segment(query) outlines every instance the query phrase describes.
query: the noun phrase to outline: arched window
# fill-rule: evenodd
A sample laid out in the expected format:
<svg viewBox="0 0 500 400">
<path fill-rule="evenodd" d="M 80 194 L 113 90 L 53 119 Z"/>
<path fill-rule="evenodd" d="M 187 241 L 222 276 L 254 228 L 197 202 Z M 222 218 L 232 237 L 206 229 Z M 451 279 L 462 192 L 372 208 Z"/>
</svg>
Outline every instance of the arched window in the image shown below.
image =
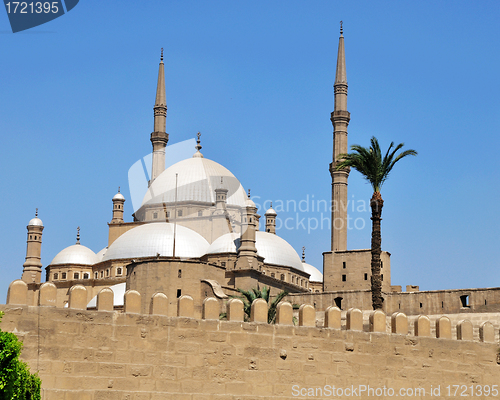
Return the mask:
<svg viewBox="0 0 500 400">
<path fill-rule="evenodd" d="M 110 273 L 110 270 L 108 269 L 106 269 L 106 277 L 109 277 Z"/>
<path fill-rule="evenodd" d="M 98 272 L 95 272 L 94 275 L 94 279 L 98 279 Z"/>
<path fill-rule="evenodd" d="M 58 278 L 58 273 L 54 273 L 53 278 L 55 280 L 59 279 Z"/>
<path fill-rule="evenodd" d="M 123 268 L 119 267 L 117 269 L 117 275 L 122 275 L 122 269 Z"/>
<path fill-rule="evenodd" d="M 61 277 L 62 279 L 66 279 L 66 272 L 64 272 L 60 275 L 63 275 Z"/>
<path fill-rule="evenodd" d="M 73 276 L 73 279 L 79 279 L 79 273 L 77 272 L 75 272 Z"/>
<path fill-rule="evenodd" d="M 83 278 L 84 279 L 89 279 L 89 274 L 88 273 L 84 273 Z"/>
<path fill-rule="evenodd" d="M 283 274 L 281 274 L 280 277 L 281 280 L 285 280 L 285 275 Z"/>
</svg>

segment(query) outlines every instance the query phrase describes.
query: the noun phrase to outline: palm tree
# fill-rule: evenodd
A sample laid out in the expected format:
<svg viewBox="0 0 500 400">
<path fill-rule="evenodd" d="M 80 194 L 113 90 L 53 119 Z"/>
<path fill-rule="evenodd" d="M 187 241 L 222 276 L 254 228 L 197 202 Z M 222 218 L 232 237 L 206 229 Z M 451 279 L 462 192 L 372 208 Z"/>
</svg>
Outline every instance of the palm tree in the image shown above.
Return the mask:
<svg viewBox="0 0 500 400">
<path fill-rule="evenodd" d="M 405 144 L 401 143 L 394 147 L 394 142 L 391 143 L 386 153 L 383 157 L 378 141 L 375 137 L 371 137 L 371 146 L 367 148 L 357 145 L 351 146 L 352 153 L 339 155 L 339 162 L 335 168 L 338 170 L 351 167 L 360 172 L 363 176 L 371 185 L 374 191 L 370 203 L 372 214 L 371 265 L 371 281 L 372 305 L 374 310 L 381 309 L 383 304 L 382 290 L 382 284 L 380 272 L 381 262 L 381 225 L 380 225 L 383 203 L 384 203 L 379 190 L 388 177 L 389 173 L 397 162 L 403 158 L 410 155 L 417 156 L 416 150 L 406 150 L 396 154 Z"/>
<path fill-rule="evenodd" d="M 257 288 L 253 288 L 250 290 L 244 290 L 240 288 L 237 288 L 237 291 L 243 295 L 241 296 L 229 296 L 234 298 L 238 298 L 242 300 L 244 305 L 245 320 L 250 320 L 251 310 L 251 306 L 254 300 L 258 298 L 264 299 L 268 304 L 268 323 L 273 324 L 275 323 L 277 306 L 282 299 L 288 295 L 288 291 L 282 291 L 278 293 L 275 299 L 270 302 L 270 288 L 265 286 L 261 290 Z M 227 313 L 222 313 L 220 318 L 225 318 Z"/>
</svg>

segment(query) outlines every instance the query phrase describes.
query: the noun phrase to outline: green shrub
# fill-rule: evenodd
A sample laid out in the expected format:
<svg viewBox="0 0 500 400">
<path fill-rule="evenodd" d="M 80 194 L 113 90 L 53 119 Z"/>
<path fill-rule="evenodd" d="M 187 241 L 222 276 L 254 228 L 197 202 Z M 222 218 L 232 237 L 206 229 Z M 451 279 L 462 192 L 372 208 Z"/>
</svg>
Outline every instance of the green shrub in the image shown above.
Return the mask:
<svg viewBox="0 0 500 400">
<path fill-rule="evenodd" d="M 18 359 L 23 345 L 13 333 L 3 332 L 0 329 L 0 400 L 40 400 L 41 381 L 37 374 L 31 374 L 27 364 Z M 3 315 L 0 311 L 0 322 Z"/>
</svg>

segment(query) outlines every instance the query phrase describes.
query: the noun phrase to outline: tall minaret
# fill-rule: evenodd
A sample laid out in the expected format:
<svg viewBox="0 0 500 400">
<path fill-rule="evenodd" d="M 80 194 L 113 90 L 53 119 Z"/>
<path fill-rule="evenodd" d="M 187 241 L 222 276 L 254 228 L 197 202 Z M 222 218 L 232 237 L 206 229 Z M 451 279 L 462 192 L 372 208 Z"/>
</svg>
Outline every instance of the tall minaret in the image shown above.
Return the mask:
<svg viewBox="0 0 500 400">
<path fill-rule="evenodd" d="M 154 130 L 151 134 L 151 140 L 153 148 L 152 165 L 151 179 L 150 182 L 151 184 L 165 169 L 165 148 L 168 142 L 169 135 L 166 132 L 166 122 L 167 110 L 165 88 L 164 66 L 163 59 L 163 47 L 161 50 L 161 58 L 159 66 L 158 80 L 157 85 L 156 99 L 154 107 Z"/>
<path fill-rule="evenodd" d="M 335 81 L 334 86 L 334 110 L 331 114 L 331 119 L 333 126 L 333 161 L 330 165 L 330 171 L 332 179 L 332 209 L 331 232 L 331 251 L 343 251 L 347 250 L 347 188 L 349 168 L 336 171 L 335 168 L 339 161 L 339 155 L 348 153 L 347 134 L 347 129 L 350 119 L 350 114 L 347 110 L 347 93 L 348 87 L 346 77 L 346 73 L 344 43 L 342 20 L 340 23 L 340 33 Z"/>
<path fill-rule="evenodd" d="M 37 208 L 35 218 L 31 219 L 27 227 L 28 232 L 27 239 L 27 246 L 25 263 L 23 265 L 23 269 L 22 280 L 27 283 L 40 283 L 42 270 L 41 256 L 42 234 L 44 227 L 42 222 L 38 217 L 38 210 Z"/>
</svg>

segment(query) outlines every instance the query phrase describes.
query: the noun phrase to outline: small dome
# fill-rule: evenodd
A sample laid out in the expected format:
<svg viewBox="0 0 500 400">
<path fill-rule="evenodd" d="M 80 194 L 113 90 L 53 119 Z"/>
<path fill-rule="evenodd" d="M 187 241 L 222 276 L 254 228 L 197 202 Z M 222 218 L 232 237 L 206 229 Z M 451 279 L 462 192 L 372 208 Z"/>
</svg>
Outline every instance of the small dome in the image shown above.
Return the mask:
<svg viewBox="0 0 500 400">
<path fill-rule="evenodd" d="M 30 219 L 28 226 L 42 226 L 43 228 L 43 224 L 42 220 L 37 217 Z"/>
<path fill-rule="evenodd" d="M 116 239 L 109 247 L 104 256 L 102 261 L 117 259 L 127 259 L 136 258 L 153 257 L 159 254 L 163 257 L 173 257 L 173 240 L 174 224 L 162 222 L 141 225 L 126 232 Z M 177 225 L 176 230 L 176 257 L 187 258 L 198 258 L 205 254 L 210 244 L 200 235 L 194 231 L 181 225 Z"/>
<path fill-rule="evenodd" d="M 283 239 L 276 235 L 260 231 L 256 231 L 256 246 L 258 255 L 264 257 L 264 263 L 291 267 L 304 272 L 303 265 L 298 255 L 291 245 Z M 207 254 L 236 253 L 240 243 L 240 235 L 235 233 L 228 233 L 216 239 L 208 249 Z"/>
<path fill-rule="evenodd" d="M 310 275 L 309 281 L 316 282 L 323 282 L 323 274 L 315 267 L 311 265 L 304 262 L 302 262 L 302 264 L 304 271 Z"/>
<path fill-rule="evenodd" d="M 119 192 L 112 198 L 113 201 L 118 200 L 120 200 L 125 201 L 125 197 Z"/>
<path fill-rule="evenodd" d="M 108 248 L 109 247 L 106 247 L 104 248 L 97 253 L 97 257 L 99 261 L 98 262 L 104 261 L 103 260 L 104 256 Z"/>
<path fill-rule="evenodd" d="M 50 264 L 51 266 L 58 265 L 93 265 L 100 261 L 95 253 L 90 249 L 80 244 L 75 244 L 64 249 L 56 255 Z"/>
<path fill-rule="evenodd" d="M 126 283 L 124 282 L 122 283 L 116 284 L 109 287 L 113 292 L 114 297 L 113 301 L 113 305 L 116 306 L 123 306 L 124 304 L 124 295 L 126 291 Z M 92 298 L 90 302 L 87 304 L 87 308 L 92 308 L 97 307 L 97 294 L 96 296 Z"/>
<path fill-rule="evenodd" d="M 276 211 L 272 208 L 272 206 L 266 211 L 265 216 L 277 216 L 277 215 Z"/>
</svg>

